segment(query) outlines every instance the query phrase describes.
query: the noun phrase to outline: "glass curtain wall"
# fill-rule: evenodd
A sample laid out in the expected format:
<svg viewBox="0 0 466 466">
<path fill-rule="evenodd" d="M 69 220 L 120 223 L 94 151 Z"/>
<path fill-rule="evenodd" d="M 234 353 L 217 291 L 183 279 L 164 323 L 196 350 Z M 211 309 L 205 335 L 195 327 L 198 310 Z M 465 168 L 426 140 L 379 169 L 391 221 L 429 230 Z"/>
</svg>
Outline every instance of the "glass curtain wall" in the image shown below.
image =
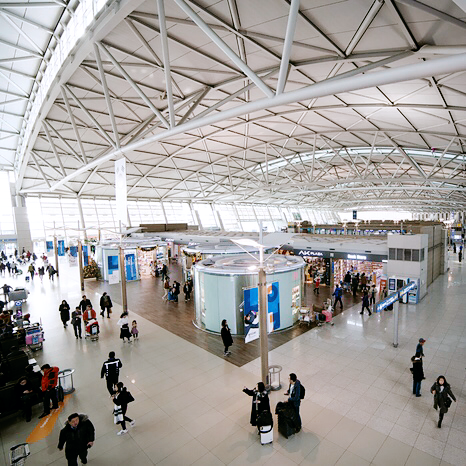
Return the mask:
<svg viewBox="0 0 466 466">
<path fill-rule="evenodd" d="M 11 196 L 10 189 L 10 182 L 9 173 L 5 171 L 0 171 L 0 200 L 1 198 L 0 207 L 0 234 L 4 236 L 9 235 L 15 235 L 15 224 L 14 220 Z"/>
<path fill-rule="evenodd" d="M 196 211 L 200 219 L 202 229 L 222 229 L 230 231 L 259 232 L 259 221 L 268 232 L 280 231 L 287 226 L 287 222 L 294 222 L 297 218 L 313 223 L 332 223 L 338 221 L 338 214 L 331 212 L 322 212 L 304 208 L 258 205 L 245 205 L 196 203 L 170 202 L 163 202 L 148 200 L 128 200 L 128 210 L 131 226 L 154 223 L 186 223 L 190 225 L 198 225 Z M 52 236 L 54 227 L 58 234 L 67 240 L 79 237 L 78 224 L 82 229 L 82 225 L 77 198 L 67 198 L 37 197 L 31 196 L 26 198 L 32 240 L 42 240 Z M 119 228 L 116 212 L 115 200 L 103 199 L 80 199 L 86 230 L 88 237 L 97 237 L 100 228 L 102 238 L 113 237 Z M 2 228 L 14 228 L 12 213 L 10 217 L 1 217 Z M 4 199 L 9 200 L 11 209 L 11 198 L 4 195 Z M 3 204 L 1 212 L 9 210 Z"/>
</svg>

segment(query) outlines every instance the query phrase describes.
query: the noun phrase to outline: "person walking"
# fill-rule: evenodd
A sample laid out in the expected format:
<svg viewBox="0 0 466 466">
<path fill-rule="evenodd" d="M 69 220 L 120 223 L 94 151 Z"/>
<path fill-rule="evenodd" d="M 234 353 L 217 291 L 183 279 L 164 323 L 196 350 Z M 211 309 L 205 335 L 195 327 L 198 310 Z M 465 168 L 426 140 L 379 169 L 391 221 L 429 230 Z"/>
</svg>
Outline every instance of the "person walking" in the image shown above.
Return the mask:
<svg viewBox="0 0 466 466">
<path fill-rule="evenodd" d="M 358 287 L 359 279 L 357 275 L 354 275 L 352 278 L 352 286 L 353 298 L 356 298 Z"/>
<path fill-rule="evenodd" d="M 342 311 L 343 307 L 342 298 L 343 291 L 341 287 L 337 284 L 334 291 L 333 295 L 335 298 L 334 306 L 335 310 L 336 308 L 337 303 L 339 303 Z"/>
<path fill-rule="evenodd" d="M 2 288 L 4 296 L 5 296 L 5 302 L 8 303 L 9 301 L 9 294 L 13 289 L 13 288 L 5 283 Z"/>
<path fill-rule="evenodd" d="M 316 275 L 318 276 L 314 279 L 314 291 L 313 289 L 314 294 L 319 295 L 319 291 L 320 281 L 321 281 L 320 276 Z"/>
<path fill-rule="evenodd" d="M 170 285 L 168 277 L 167 277 L 164 282 L 164 294 L 162 298 L 163 300 L 167 300 L 168 298 L 168 294 L 170 289 Z"/>
<path fill-rule="evenodd" d="M 351 285 L 351 275 L 350 271 L 347 271 L 344 278 L 344 287 L 345 291 L 350 291 Z"/>
<path fill-rule="evenodd" d="M 413 364 L 412 368 L 410 369 L 413 376 L 413 394 L 417 397 L 421 396 L 420 389 L 421 391 L 421 382 L 425 379 L 424 375 L 422 358 L 420 353 L 416 352 L 415 356 L 412 357 L 411 360 Z"/>
<path fill-rule="evenodd" d="M 221 324 L 222 328 L 221 329 L 221 335 L 224 347 L 224 356 L 227 356 L 231 354 L 231 351 L 229 351 L 229 347 L 233 344 L 233 338 L 232 338 L 230 330 L 227 323 L 227 320 L 223 319 Z"/>
<path fill-rule="evenodd" d="M 250 424 L 253 426 L 257 426 L 257 420 L 260 414 L 264 411 L 270 412 L 270 404 L 268 394 L 266 390 L 263 382 L 258 382 L 254 389 L 249 389 L 244 385 L 243 392 L 252 397 L 252 404 L 250 420 Z"/>
<path fill-rule="evenodd" d="M 168 278 L 168 269 L 166 264 L 164 263 L 162 266 L 161 277 L 163 282 L 165 282 L 165 279 Z"/>
<path fill-rule="evenodd" d="M 104 316 L 105 310 L 107 313 L 107 317 L 110 318 L 110 313 L 113 311 L 111 310 L 113 306 L 110 296 L 106 293 L 108 292 L 104 292 L 100 300 L 101 313 L 100 314 L 103 318 Z"/>
<path fill-rule="evenodd" d="M 295 373 L 291 373 L 289 376 L 289 388 L 285 395 L 289 397 L 288 400 L 289 403 L 292 404 L 296 412 L 297 418 L 296 432 L 299 432 L 301 429 L 300 406 L 301 398 L 301 384 L 297 377 Z"/>
<path fill-rule="evenodd" d="M 427 341 L 423 338 L 420 338 L 418 342 L 418 344 L 416 348 L 416 353 L 420 353 L 422 357 L 425 357 L 423 350 L 424 343 Z"/>
<path fill-rule="evenodd" d="M 126 425 L 126 422 L 129 422 L 131 426 L 135 426 L 135 421 L 128 417 L 126 415 L 128 404 L 134 401 L 134 399 L 130 392 L 127 389 L 122 382 L 116 383 L 117 389 L 113 396 L 113 400 L 115 407 L 114 413 L 116 410 L 119 415 L 121 420 L 117 421 L 121 426 L 121 430 L 116 435 L 123 435 L 128 432 Z"/>
<path fill-rule="evenodd" d="M 173 286 L 174 290 L 174 293 L 173 291 L 174 297 L 174 301 L 178 303 L 178 297 L 180 293 L 181 290 L 181 286 L 179 282 L 175 281 L 174 282 Z"/>
<path fill-rule="evenodd" d="M 137 322 L 138 321 L 134 320 L 132 322 L 131 334 L 133 337 L 133 341 L 137 339 L 138 339 L 139 332 L 137 326 Z"/>
<path fill-rule="evenodd" d="M 363 272 L 360 278 L 361 291 L 364 293 L 367 289 L 367 278 L 364 272 Z"/>
<path fill-rule="evenodd" d="M 101 378 L 106 378 L 107 389 L 112 396 L 115 392 L 114 386 L 118 383 L 119 376 L 119 372 L 122 366 L 121 360 L 119 358 L 115 358 L 115 352 L 111 351 L 109 354 L 109 359 L 104 362 L 102 366 L 101 373 Z"/>
<path fill-rule="evenodd" d="M 81 307 L 76 307 L 75 311 L 72 312 L 72 316 L 71 320 L 76 338 L 77 340 L 78 338 L 78 332 L 79 334 L 79 338 L 82 339 L 82 312 L 80 308 Z"/>
<path fill-rule="evenodd" d="M 461 248 L 458 254 L 458 259 L 461 264 L 462 260 L 462 251 Z"/>
<path fill-rule="evenodd" d="M 127 312 L 123 312 L 120 317 L 120 318 L 117 323 L 118 326 L 119 324 L 120 330 L 120 337 L 125 343 L 125 338 L 127 338 L 129 344 L 131 341 L 131 335 L 129 327 L 128 313 Z"/>
<path fill-rule="evenodd" d="M 63 300 L 60 306 L 59 307 L 60 316 L 64 327 L 65 329 L 67 327 L 67 323 L 70 319 L 70 307 L 66 300 Z"/>
<path fill-rule="evenodd" d="M 360 314 L 364 314 L 364 310 L 367 309 L 370 317 L 372 314 L 372 313 L 369 306 L 369 299 L 367 291 L 365 291 L 363 296 L 362 303 L 362 309 L 360 313 Z"/>
<path fill-rule="evenodd" d="M 79 304 L 79 307 L 83 314 L 86 310 L 88 305 L 89 306 L 92 308 L 92 304 L 90 300 L 85 296 L 87 295 L 83 295 L 82 298 L 82 299 Z"/>
<path fill-rule="evenodd" d="M 439 409 L 439 413 L 438 428 L 441 428 L 441 426 L 444 416 L 448 411 L 448 410 L 451 405 L 452 398 L 456 403 L 456 399 L 451 390 L 450 386 L 447 382 L 444 376 L 440 375 L 437 379 L 435 383 L 431 386 L 431 392 L 434 396 L 434 409 Z"/>
<path fill-rule="evenodd" d="M 52 265 L 51 264 L 47 267 L 48 275 L 49 275 L 49 279 L 53 282 L 54 280 L 54 276 L 56 273 L 56 271 Z"/>
<path fill-rule="evenodd" d="M 42 284 L 43 280 L 45 274 L 45 270 L 43 266 L 39 266 L 41 267 L 38 267 L 38 274 Z"/>
<path fill-rule="evenodd" d="M 43 398 L 43 413 L 39 416 L 39 420 L 40 419 L 49 415 L 50 413 L 50 402 L 52 402 L 52 409 L 58 409 L 58 403 L 57 394 L 55 389 L 58 383 L 58 378 L 59 368 L 55 366 L 53 368 L 48 364 L 44 364 L 41 368 L 43 374 L 41 383 L 41 387 Z"/>
<path fill-rule="evenodd" d="M 88 450 L 94 445 L 95 437 L 95 430 L 93 425 L 86 414 L 74 413 L 68 416 L 65 426 L 61 429 L 59 437 L 58 448 L 61 452 L 65 446 L 65 456 L 68 462 L 68 466 L 78 466 L 78 456 L 83 464 L 87 464 L 87 456 Z"/>
<path fill-rule="evenodd" d="M 34 278 L 35 271 L 35 267 L 34 264 L 30 264 L 28 268 L 28 272 L 30 275 L 31 276 L 31 280 L 35 279 Z"/>
</svg>

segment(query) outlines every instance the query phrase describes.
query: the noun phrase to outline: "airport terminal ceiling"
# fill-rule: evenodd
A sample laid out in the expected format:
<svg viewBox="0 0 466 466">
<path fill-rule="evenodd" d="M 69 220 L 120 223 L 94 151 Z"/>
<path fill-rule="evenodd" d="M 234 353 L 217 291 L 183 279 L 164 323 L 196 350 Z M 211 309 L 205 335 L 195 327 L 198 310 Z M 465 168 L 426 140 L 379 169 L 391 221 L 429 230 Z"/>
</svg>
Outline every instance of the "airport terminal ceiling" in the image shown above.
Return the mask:
<svg viewBox="0 0 466 466">
<path fill-rule="evenodd" d="M 128 198 L 221 203 L 258 203 L 333 209 L 397 209 L 415 211 L 465 210 L 466 78 L 466 14 L 462 0 L 257 0 L 89 1 L 78 2 L 0 3 L 2 65 L 0 69 L 0 155 L 3 168 L 16 170 L 17 188 L 24 195 L 42 193 L 73 197 L 114 196 L 114 160 L 124 155 L 127 160 Z M 48 41 L 57 23 L 56 40 Z M 31 31 L 42 31 L 42 42 Z M 61 57 L 53 53 L 62 44 Z"/>
</svg>

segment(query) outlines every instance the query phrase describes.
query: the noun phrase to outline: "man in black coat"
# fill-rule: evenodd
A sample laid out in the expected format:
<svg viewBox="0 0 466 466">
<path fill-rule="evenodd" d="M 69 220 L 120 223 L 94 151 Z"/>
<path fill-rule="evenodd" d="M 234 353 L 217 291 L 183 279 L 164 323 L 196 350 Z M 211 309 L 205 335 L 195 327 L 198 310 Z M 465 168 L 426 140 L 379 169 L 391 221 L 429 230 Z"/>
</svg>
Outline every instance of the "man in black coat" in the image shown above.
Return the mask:
<svg viewBox="0 0 466 466">
<path fill-rule="evenodd" d="M 107 317 L 110 318 L 110 314 L 112 306 L 112 302 L 110 296 L 105 292 L 104 292 L 100 300 L 101 313 L 100 313 L 103 318 L 104 316 L 105 310 L 107 313 Z"/>
<path fill-rule="evenodd" d="M 81 302 L 79 303 L 79 307 L 81 310 L 83 314 L 87 308 L 87 306 L 91 306 L 93 309 L 91 301 L 85 296 L 87 295 L 83 295 L 82 298 Z"/>
<path fill-rule="evenodd" d="M 68 462 L 68 466 L 78 466 L 77 457 L 81 459 L 82 464 L 87 464 L 87 450 L 93 446 L 95 438 L 95 430 L 93 425 L 86 414 L 72 413 L 68 418 L 63 429 L 60 432 L 58 447 L 59 450 L 62 450 L 66 443 L 65 451 L 65 455 Z"/>
<path fill-rule="evenodd" d="M 114 386 L 118 383 L 119 379 L 119 371 L 122 366 L 121 360 L 119 358 L 115 358 L 115 352 L 111 351 L 109 354 L 109 359 L 103 363 L 101 371 L 101 378 L 106 378 L 107 388 L 110 395 L 113 395 L 115 392 Z"/>
</svg>

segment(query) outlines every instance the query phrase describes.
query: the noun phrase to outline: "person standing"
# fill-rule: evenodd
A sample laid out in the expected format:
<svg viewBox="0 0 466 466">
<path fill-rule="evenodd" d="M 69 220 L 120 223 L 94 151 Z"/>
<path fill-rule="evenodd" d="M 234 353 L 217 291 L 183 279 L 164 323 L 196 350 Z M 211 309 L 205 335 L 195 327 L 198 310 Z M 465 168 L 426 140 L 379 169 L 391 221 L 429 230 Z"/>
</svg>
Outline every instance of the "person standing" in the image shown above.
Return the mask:
<svg viewBox="0 0 466 466">
<path fill-rule="evenodd" d="M 67 326 L 67 323 L 70 319 L 70 307 L 66 300 L 63 300 L 60 306 L 59 305 L 59 310 L 61 318 L 64 328 L 68 327 Z"/>
<path fill-rule="evenodd" d="M 162 266 L 161 277 L 163 282 L 165 282 L 165 279 L 168 278 L 168 269 L 166 264 L 164 263 Z"/>
<path fill-rule="evenodd" d="M 451 390 L 450 386 L 447 382 L 444 376 L 439 376 L 436 381 L 431 388 L 431 392 L 434 396 L 434 409 L 439 409 L 439 413 L 438 428 L 441 428 L 441 426 L 444 416 L 448 411 L 448 410 L 451 405 L 451 399 L 453 399 L 456 403 L 456 399 Z"/>
<path fill-rule="evenodd" d="M 13 289 L 12 287 L 6 284 L 4 284 L 2 288 L 4 296 L 5 296 L 5 302 L 8 303 L 9 301 L 9 294 Z"/>
<path fill-rule="evenodd" d="M 190 285 L 188 281 L 187 281 L 184 283 L 183 290 L 185 297 L 185 302 L 189 301 L 190 299 L 191 289 Z"/>
<path fill-rule="evenodd" d="M 60 430 L 58 448 L 61 452 L 65 446 L 65 456 L 68 462 L 68 466 L 78 466 L 78 455 L 83 465 L 87 463 L 87 450 L 93 446 L 95 438 L 95 430 L 93 425 L 86 414 L 82 414 L 74 413 L 69 415 L 64 427 Z"/>
<path fill-rule="evenodd" d="M 120 330 L 120 337 L 125 343 L 125 338 L 127 338 L 129 344 L 131 341 L 131 335 L 129 327 L 128 313 L 127 312 L 123 312 L 120 317 L 120 318 L 117 323 L 118 326 L 119 324 Z"/>
<path fill-rule="evenodd" d="M 221 335 L 224 346 L 224 356 L 227 356 L 231 354 L 231 353 L 232 352 L 227 349 L 233 344 L 233 338 L 232 338 L 230 330 L 227 323 L 227 320 L 223 319 L 221 324 L 222 326 L 221 331 Z"/>
<path fill-rule="evenodd" d="M 364 272 L 363 272 L 360 278 L 361 290 L 363 293 L 366 292 L 367 288 L 367 278 Z"/>
<path fill-rule="evenodd" d="M 43 374 L 41 383 L 41 387 L 43 398 L 43 413 L 39 416 L 39 420 L 40 419 L 49 415 L 50 413 L 50 402 L 52 402 L 52 409 L 58 409 L 58 403 L 57 394 L 55 389 L 58 383 L 58 378 L 59 368 L 55 366 L 53 368 L 48 364 L 44 364 L 41 368 Z"/>
<path fill-rule="evenodd" d="M 82 298 L 82 299 L 79 304 L 79 307 L 83 314 L 86 310 L 88 305 L 89 306 L 92 308 L 92 304 L 90 300 L 85 296 L 87 295 L 83 295 Z"/>
<path fill-rule="evenodd" d="M 351 275 L 350 271 L 347 271 L 344 278 L 344 288 L 346 291 L 350 291 L 351 285 Z"/>
<path fill-rule="evenodd" d="M 289 397 L 288 400 L 289 403 L 292 404 L 296 412 L 297 417 L 297 421 L 296 432 L 299 432 L 301 429 L 300 406 L 301 398 L 301 384 L 297 377 L 295 373 L 291 373 L 289 376 L 289 388 L 285 395 Z"/>
<path fill-rule="evenodd" d="M 34 397 L 38 396 L 37 389 L 30 380 L 26 376 L 22 376 L 16 383 L 14 388 L 17 399 L 23 411 L 24 417 L 25 415 L 26 422 L 30 422 L 32 414 L 32 405 L 34 401 Z"/>
<path fill-rule="evenodd" d="M 173 284 L 174 290 L 174 299 L 178 304 L 178 297 L 180 293 L 181 289 L 180 283 L 176 281 L 174 281 L 174 286 Z"/>
<path fill-rule="evenodd" d="M 341 311 L 343 309 L 342 298 L 343 291 L 341 287 L 337 284 L 334 291 L 333 295 L 335 298 L 334 306 L 335 310 L 336 308 L 337 303 L 339 303 L 341 307 Z"/>
<path fill-rule="evenodd" d="M 320 277 L 318 274 L 314 280 L 314 291 L 313 289 L 314 294 L 320 295 L 319 294 L 319 292 L 320 280 L 321 282 Z"/>
<path fill-rule="evenodd" d="M 413 394 L 417 397 L 421 396 L 420 389 L 421 391 L 421 383 L 423 379 L 424 381 L 423 363 L 421 355 L 419 352 L 416 352 L 415 356 L 412 357 L 411 360 L 413 364 L 411 370 L 413 377 Z"/>
<path fill-rule="evenodd" d="M 109 359 L 103 363 L 101 371 L 101 378 L 106 378 L 107 389 L 112 396 L 115 392 L 114 387 L 118 382 L 120 369 L 122 366 L 121 360 L 119 358 L 115 358 L 115 352 L 111 351 L 109 354 Z"/>
<path fill-rule="evenodd" d="M 360 314 L 364 314 L 364 310 L 367 309 L 370 317 L 372 314 L 372 313 L 369 306 L 369 299 L 367 291 L 365 291 L 363 296 L 362 303 L 362 309 L 360 313 Z"/>
<path fill-rule="evenodd" d="M 105 292 L 104 292 L 100 300 L 101 313 L 100 314 L 103 318 L 104 316 L 105 310 L 107 313 L 107 317 L 110 318 L 111 308 L 113 307 L 111 299 L 109 295 Z"/>
<path fill-rule="evenodd" d="M 162 298 L 163 299 L 165 300 L 168 299 L 168 294 L 170 289 L 170 285 L 168 277 L 167 277 L 164 282 L 164 294 Z"/>
<path fill-rule="evenodd" d="M 422 338 L 420 338 L 418 344 L 416 348 L 416 353 L 420 352 L 421 357 L 425 357 L 423 350 L 424 342 L 425 344 L 426 340 Z"/>
<path fill-rule="evenodd" d="M 462 260 L 462 251 L 461 248 L 458 254 L 458 259 L 461 264 Z"/>
<path fill-rule="evenodd" d="M 127 389 L 122 382 L 116 383 L 117 389 L 113 397 L 113 401 L 117 410 L 119 406 L 119 412 L 123 419 L 119 422 L 121 425 L 121 430 L 116 435 L 123 435 L 128 432 L 126 426 L 126 422 L 130 422 L 131 427 L 135 425 L 135 421 L 130 418 L 126 416 L 127 408 L 129 403 L 134 401 L 134 399 L 130 392 L 127 391 Z"/>
<path fill-rule="evenodd" d="M 370 307 L 371 307 L 375 306 L 376 300 L 376 292 L 377 294 L 376 286 L 374 283 L 371 287 L 370 302 Z"/>
<path fill-rule="evenodd" d="M 353 275 L 352 280 L 352 286 L 353 298 L 355 298 L 357 294 L 359 280 L 357 275 Z"/>
<path fill-rule="evenodd" d="M 75 311 L 72 312 L 72 318 L 71 320 L 76 338 L 77 340 L 78 338 L 78 332 L 79 334 L 79 338 L 82 339 L 82 313 L 80 307 L 76 307 Z"/>
<path fill-rule="evenodd" d="M 264 411 L 270 412 L 270 404 L 268 395 L 263 382 L 258 382 L 255 388 L 251 390 L 244 386 L 243 392 L 252 397 L 252 404 L 250 420 L 250 424 L 253 426 L 257 426 L 257 420 L 260 414 Z"/>
</svg>

